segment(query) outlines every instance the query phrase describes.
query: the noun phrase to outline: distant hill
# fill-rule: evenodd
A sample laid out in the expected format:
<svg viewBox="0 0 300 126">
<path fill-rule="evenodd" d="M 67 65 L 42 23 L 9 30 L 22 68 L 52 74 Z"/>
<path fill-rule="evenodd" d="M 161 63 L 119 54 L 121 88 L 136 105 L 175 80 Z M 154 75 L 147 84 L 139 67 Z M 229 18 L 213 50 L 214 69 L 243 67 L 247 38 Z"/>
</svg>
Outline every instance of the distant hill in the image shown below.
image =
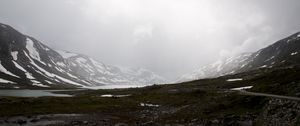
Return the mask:
<svg viewBox="0 0 300 126">
<path fill-rule="evenodd" d="M 256 52 L 252 53 L 246 53 L 223 60 L 220 60 L 214 63 L 200 68 L 191 73 L 182 76 L 176 81 L 179 82 L 208 78 L 212 78 L 225 75 L 239 73 L 266 67 L 270 68 L 275 66 L 286 65 L 296 65 L 300 64 L 300 33 L 298 32 L 288 37 L 278 41 L 271 45 Z"/>
</svg>

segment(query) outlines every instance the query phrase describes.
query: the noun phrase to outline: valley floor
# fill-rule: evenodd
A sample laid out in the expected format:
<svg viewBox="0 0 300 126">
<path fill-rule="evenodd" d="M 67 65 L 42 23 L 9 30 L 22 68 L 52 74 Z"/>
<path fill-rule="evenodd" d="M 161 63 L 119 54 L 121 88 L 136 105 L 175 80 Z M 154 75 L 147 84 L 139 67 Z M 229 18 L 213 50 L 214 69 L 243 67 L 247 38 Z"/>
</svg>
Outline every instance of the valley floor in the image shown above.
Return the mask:
<svg viewBox="0 0 300 126">
<path fill-rule="evenodd" d="M 137 126 L 159 126 L 163 125 L 172 126 L 189 126 L 199 125 L 210 126 L 230 126 L 250 126 L 254 125 L 261 126 L 270 125 L 285 126 L 287 125 L 296 126 L 300 124 L 300 102 L 298 98 L 300 90 L 299 82 L 300 78 L 300 69 L 296 68 L 279 68 L 277 69 L 263 69 L 235 75 L 231 75 L 212 79 L 206 79 L 178 84 L 164 85 L 157 85 L 141 88 L 119 89 L 67 91 L 63 93 L 75 95 L 72 97 L 40 97 L 36 98 L 0 97 L 0 125 L 61 125 L 122 126 L 130 125 Z M 250 89 L 246 91 L 229 90 L 233 88 L 244 87 L 246 86 L 254 86 Z M 235 81 L 226 81 L 234 78 L 243 78 L 243 80 Z"/>
</svg>

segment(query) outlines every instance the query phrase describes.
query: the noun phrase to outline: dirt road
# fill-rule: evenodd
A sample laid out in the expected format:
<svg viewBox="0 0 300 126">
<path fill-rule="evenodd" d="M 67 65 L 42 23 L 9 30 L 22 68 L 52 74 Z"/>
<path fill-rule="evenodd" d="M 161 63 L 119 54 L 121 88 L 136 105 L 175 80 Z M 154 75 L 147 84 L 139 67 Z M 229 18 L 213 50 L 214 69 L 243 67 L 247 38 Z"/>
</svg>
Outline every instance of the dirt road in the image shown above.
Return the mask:
<svg viewBox="0 0 300 126">
<path fill-rule="evenodd" d="M 243 90 L 239 90 L 239 92 L 238 90 L 239 94 L 244 95 L 259 96 L 270 97 L 284 99 L 293 100 L 300 101 L 300 98 L 296 97 L 287 96 L 279 95 L 270 94 L 262 93 L 250 92 Z"/>
</svg>

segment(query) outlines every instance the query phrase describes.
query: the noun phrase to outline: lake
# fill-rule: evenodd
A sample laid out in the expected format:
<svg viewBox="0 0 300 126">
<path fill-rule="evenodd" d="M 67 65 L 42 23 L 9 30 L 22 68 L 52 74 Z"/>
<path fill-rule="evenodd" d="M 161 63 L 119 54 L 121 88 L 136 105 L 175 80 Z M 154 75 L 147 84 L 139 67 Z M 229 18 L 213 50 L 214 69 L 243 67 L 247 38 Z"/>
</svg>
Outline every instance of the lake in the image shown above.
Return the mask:
<svg viewBox="0 0 300 126">
<path fill-rule="evenodd" d="M 37 90 L 23 89 L 20 89 L 16 90 L 0 90 L 0 96 L 4 96 L 21 97 L 42 97 L 46 96 L 57 97 L 72 97 L 72 95 L 64 94 L 58 92 L 61 91 L 74 91 L 74 89 L 73 90 Z M 86 90 L 91 89 L 89 90 L 106 89 L 115 89 L 130 88 L 134 88 L 146 86 L 147 85 L 102 85 L 104 86 L 86 87 L 79 89 L 75 89 L 76 90 Z M 56 93 L 53 93 L 54 92 Z"/>
<path fill-rule="evenodd" d="M 104 85 L 100 86 L 86 87 L 82 88 L 85 89 L 90 89 L 94 90 L 101 89 L 117 89 L 132 88 L 138 88 L 147 86 L 151 86 L 149 85 L 133 85 L 135 84 L 127 85 L 123 84 L 121 85 L 117 85 L 111 84 L 113 85 Z"/>
<path fill-rule="evenodd" d="M 21 97 L 41 97 L 45 96 L 60 97 L 72 97 L 72 95 L 64 94 L 60 94 L 57 92 L 61 91 L 65 91 L 63 90 L 34 90 L 24 89 L 22 90 L 0 90 L 0 96 L 4 96 Z M 55 93 L 52 92 L 56 91 L 55 92 Z"/>
</svg>

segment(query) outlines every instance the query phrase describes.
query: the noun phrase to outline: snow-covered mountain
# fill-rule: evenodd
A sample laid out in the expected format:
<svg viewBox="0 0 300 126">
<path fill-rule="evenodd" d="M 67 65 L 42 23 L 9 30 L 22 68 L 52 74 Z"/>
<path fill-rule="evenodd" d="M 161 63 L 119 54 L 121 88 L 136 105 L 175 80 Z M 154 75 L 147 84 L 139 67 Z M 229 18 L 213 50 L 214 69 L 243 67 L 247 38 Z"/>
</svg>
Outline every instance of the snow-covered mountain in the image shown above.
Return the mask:
<svg viewBox="0 0 300 126">
<path fill-rule="evenodd" d="M 262 68 L 267 68 L 265 67 L 271 68 L 276 66 L 289 65 L 300 65 L 300 31 L 284 39 L 280 40 L 269 46 L 265 48 L 261 49 L 256 52 L 252 53 L 245 53 L 238 56 L 234 56 L 223 60 L 220 60 L 212 64 L 202 67 L 191 73 L 182 76 L 176 81 L 179 82 L 208 78 L 211 78 L 230 74 L 234 74 L 251 70 Z"/>
<path fill-rule="evenodd" d="M 94 59 L 84 55 L 80 54 L 73 53 L 66 51 L 56 51 L 61 54 L 68 63 L 68 66 L 73 73 L 83 79 L 94 85 L 101 84 L 136 84 L 134 85 L 140 84 L 144 85 L 149 84 L 156 84 L 163 83 L 164 79 L 161 77 L 148 70 L 141 68 L 128 68 L 120 67 L 109 65 L 99 62 Z"/>
<path fill-rule="evenodd" d="M 46 87 L 81 87 L 98 86 L 108 84 L 137 84 L 142 85 L 162 83 L 165 82 L 163 78 L 145 69 L 133 69 L 117 67 L 118 66 L 106 65 L 89 57 L 81 54 L 72 53 L 67 51 L 56 51 L 30 36 L 24 35 L 6 24 L 0 24 L 0 86 L 3 88 L 23 88 Z"/>
</svg>

